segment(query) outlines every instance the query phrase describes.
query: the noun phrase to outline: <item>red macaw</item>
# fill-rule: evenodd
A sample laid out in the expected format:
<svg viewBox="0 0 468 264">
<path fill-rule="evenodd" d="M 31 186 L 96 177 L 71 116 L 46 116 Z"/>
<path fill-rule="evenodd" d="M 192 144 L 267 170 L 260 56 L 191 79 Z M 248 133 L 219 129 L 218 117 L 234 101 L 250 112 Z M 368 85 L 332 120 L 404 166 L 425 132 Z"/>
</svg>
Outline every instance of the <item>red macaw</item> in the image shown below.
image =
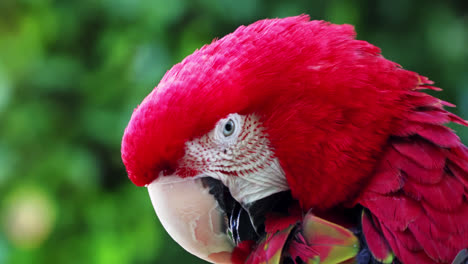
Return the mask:
<svg viewBox="0 0 468 264">
<path fill-rule="evenodd" d="M 443 109 L 452 105 L 419 91 L 425 89 L 438 90 L 428 78 L 406 70 L 383 57 L 378 47 L 357 39 L 351 25 L 336 25 L 321 21 L 310 21 L 307 16 L 262 20 L 248 26 L 242 26 L 232 33 L 201 48 L 168 71 L 159 84 L 135 110 L 123 136 L 122 156 L 129 178 L 138 186 L 147 186 L 158 217 L 171 236 L 188 251 L 212 263 L 445 263 L 466 261 L 468 242 L 468 149 L 445 123 L 452 122 L 467 126 L 468 122 Z"/>
</svg>

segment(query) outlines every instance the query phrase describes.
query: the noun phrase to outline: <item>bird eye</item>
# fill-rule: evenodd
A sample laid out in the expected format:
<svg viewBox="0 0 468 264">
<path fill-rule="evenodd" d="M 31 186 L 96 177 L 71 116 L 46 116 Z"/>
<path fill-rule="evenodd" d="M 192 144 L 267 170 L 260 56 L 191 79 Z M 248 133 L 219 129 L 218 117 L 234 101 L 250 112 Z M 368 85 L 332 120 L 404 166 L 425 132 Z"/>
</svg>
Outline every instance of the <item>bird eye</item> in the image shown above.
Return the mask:
<svg viewBox="0 0 468 264">
<path fill-rule="evenodd" d="M 233 133 L 235 129 L 235 125 L 232 119 L 229 119 L 224 125 L 223 131 L 223 135 L 226 137 L 227 137 L 233 134 Z"/>
</svg>

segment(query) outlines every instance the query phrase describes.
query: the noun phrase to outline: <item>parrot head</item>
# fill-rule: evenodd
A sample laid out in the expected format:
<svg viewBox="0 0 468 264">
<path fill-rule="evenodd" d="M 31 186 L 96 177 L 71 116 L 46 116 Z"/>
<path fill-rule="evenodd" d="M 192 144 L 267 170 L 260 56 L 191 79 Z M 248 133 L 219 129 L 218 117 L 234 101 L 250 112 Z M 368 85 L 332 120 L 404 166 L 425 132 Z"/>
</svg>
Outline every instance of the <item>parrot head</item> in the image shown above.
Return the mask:
<svg viewBox="0 0 468 264">
<path fill-rule="evenodd" d="M 284 201 L 284 194 L 294 198 L 287 200 L 306 210 L 313 208 L 325 209 L 351 199 L 372 169 L 391 128 L 388 124 L 406 109 L 404 104 L 394 107 L 401 93 L 413 87 L 417 81 L 415 75 L 402 69 L 392 70 L 399 66 L 383 58 L 378 48 L 366 42 L 357 40 L 352 26 L 331 24 L 321 21 L 309 21 L 307 15 L 282 19 L 272 19 L 259 21 L 249 26 L 242 26 L 234 32 L 198 50 L 168 71 L 158 85 L 135 110 L 125 131 L 122 143 L 122 156 L 129 178 L 138 186 L 146 186 L 157 214 L 169 234 L 188 251 L 211 262 L 229 262 L 231 252 L 236 244 L 244 240 L 254 239 L 261 230 L 265 215 L 272 210 L 271 199 Z"/>
</svg>

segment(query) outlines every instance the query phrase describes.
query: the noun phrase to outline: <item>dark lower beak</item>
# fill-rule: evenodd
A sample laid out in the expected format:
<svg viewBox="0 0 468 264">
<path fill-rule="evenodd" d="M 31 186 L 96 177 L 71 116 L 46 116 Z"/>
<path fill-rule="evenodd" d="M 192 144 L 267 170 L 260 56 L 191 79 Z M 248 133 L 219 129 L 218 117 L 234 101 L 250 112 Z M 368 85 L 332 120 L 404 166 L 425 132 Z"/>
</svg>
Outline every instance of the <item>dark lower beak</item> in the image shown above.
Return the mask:
<svg viewBox="0 0 468 264">
<path fill-rule="evenodd" d="M 234 243 L 238 244 L 243 241 L 250 240 L 256 241 L 265 235 L 265 218 L 267 214 L 274 213 L 284 215 L 288 215 L 288 208 L 296 201 L 292 199 L 291 193 L 287 191 L 277 193 L 251 203 L 242 205 L 235 200 L 231 195 L 228 188 L 223 185 L 221 181 L 208 177 L 202 179 L 203 183 L 209 186 L 210 192 L 218 202 L 219 206 L 223 209 L 227 216 L 226 223 L 228 229 L 232 237 Z"/>
</svg>

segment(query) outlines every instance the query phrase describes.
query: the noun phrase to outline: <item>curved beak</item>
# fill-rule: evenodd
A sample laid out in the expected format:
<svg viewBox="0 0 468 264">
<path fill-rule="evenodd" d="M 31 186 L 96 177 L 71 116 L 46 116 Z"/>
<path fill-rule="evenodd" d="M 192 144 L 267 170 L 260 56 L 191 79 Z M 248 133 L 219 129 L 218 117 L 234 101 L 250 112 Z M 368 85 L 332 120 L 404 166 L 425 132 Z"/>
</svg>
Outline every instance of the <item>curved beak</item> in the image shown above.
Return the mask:
<svg viewBox="0 0 468 264">
<path fill-rule="evenodd" d="M 187 251 L 196 256 L 209 262 L 216 263 L 231 263 L 231 254 L 234 248 L 234 244 L 228 234 L 228 229 L 226 225 L 227 217 L 213 195 L 211 195 L 209 187 L 205 185 L 201 178 L 181 178 L 175 175 L 159 177 L 147 186 L 153 206 L 160 221 L 172 238 Z"/>
</svg>

